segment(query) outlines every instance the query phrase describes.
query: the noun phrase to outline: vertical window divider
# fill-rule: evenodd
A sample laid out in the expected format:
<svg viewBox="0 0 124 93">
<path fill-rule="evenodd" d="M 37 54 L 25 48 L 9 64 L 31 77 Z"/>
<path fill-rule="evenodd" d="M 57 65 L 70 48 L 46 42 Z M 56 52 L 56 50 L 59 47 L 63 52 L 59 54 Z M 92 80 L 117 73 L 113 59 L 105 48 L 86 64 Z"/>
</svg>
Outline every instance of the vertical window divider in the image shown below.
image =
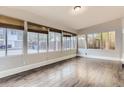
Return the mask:
<svg viewBox="0 0 124 93">
<path fill-rule="evenodd" d="M 86 33 L 86 49 L 88 49 L 88 37 Z"/>
<path fill-rule="evenodd" d="M 28 42 L 27 44 L 28 40 L 27 36 L 28 30 L 28 28 L 27 21 L 24 21 L 24 26 L 23 39 L 23 54 L 26 55 L 27 55 L 27 47 L 28 45 L 27 46 Z"/>
<path fill-rule="evenodd" d="M 54 51 L 58 51 L 56 49 L 56 33 L 54 31 Z"/>
<path fill-rule="evenodd" d="M 66 40 L 66 52 L 68 50 L 68 46 L 67 41 L 68 40 L 66 36 L 65 38 L 66 38 L 65 42 Z"/>
<path fill-rule="evenodd" d="M 47 40 L 47 54 L 49 51 L 49 30 L 51 29 L 48 29 Z"/>
<path fill-rule="evenodd" d="M 71 47 L 73 47 L 72 43 L 73 44 L 72 40 L 73 36 L 71 36 L 71 46 L 70 45 L 71 49 L 72 52 L 73 48 Z"/>
<path fill-rule="evenodd" d="M 63 31 L 61 31 L 61 53 L 63 49 Z"/>
<path fill-rule="evenodd" d="M 71 33 L 70 42 L 70 50 L 72 50 L 72 35 Z"/>
<path fill-rule="evenodd" d="M 78 35 L 77 38 L 77 55 L 78 53 L 78 46 L 79 48 L 78 43 L 79 43 L 78 40 Z"/>
<path fill-rule="evenodd" d="M 28 42 L 27 44 L 28 40 L 27 36 L 28 30 L 28 28 L 27 21 L 24 21 L 24 26 L 23 39 L 23 54 L 24 58 L 23 61 L 25 65 L 26 63 L 25 59 L 27 55 L 27 50 Z"/>
<path fill-rule="evenodd" d="M 37 37 L 38 41 L 38 48 L 37 49 L 39 55 L 39 34 L 41 33 L 38 33 L 38 39 Z"/>
<path fill-rule="evenodd" d="M 103 46 L 102 48 L 103 44 L 103 40 L 102 33 L 101 31 L 101 40 L 100 49 L 103 49 Z"/>
<path fill-rule="evenodd" d="M 5 50 L 5 56 L 7 56 L 7 49 L 8 45 L 7 44 L 8 44 L 7 39 L 7 28 L 5 28 L 5 46 L 6 44 Z"/>
<path fill-rule="evenodd" d="M 78 54 L 78 38 L 76 34 L 76 54 Z"/>
</svg>

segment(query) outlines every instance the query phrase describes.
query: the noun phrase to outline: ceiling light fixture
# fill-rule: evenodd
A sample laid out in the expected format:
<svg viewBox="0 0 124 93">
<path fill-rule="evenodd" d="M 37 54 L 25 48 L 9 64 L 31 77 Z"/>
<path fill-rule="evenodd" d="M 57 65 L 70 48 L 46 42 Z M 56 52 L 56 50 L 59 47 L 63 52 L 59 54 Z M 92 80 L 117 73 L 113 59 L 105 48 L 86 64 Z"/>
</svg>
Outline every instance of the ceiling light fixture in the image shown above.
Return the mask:
<svg viewBox="0 0 124 93">
<path fill-rule="evenodd" d="M 76 12 L 80 10 L 81 8 L 81 6 L 75 6 L 74 8 L 74 12 L 75 10 Z"/>
</svg>

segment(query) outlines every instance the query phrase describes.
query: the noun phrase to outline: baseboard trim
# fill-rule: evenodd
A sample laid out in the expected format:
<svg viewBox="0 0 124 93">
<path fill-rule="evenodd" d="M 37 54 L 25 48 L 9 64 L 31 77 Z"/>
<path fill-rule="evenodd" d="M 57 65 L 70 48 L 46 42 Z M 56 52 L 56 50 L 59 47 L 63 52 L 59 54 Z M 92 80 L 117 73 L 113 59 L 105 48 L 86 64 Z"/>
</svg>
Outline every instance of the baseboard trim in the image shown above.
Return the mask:
<svg viewBox="0 0 124 93">
<path fill-rule="evenodd" d="M 76 57 L 76 54 L 71 54 L 73 55 L 70 55 L 58 58 L 45 61 L 33 64 L 27 65 L 20 67 L 7 70 L 3 71 L 0 72 L 0 78 L 6 77 L 12 75 L 25 71 L 29 70 L 43 66 L 54 63 L 67 59 L 71 58 Z"/>
<path fill-rule="evenodd" d="M 92 56 L 85 56 L 79 55 L 77 56 L 88 58 L 92 58 L 101 59 L 108 60 L 121 61 L 121 59 L 117 58 L 106 57 L 102 57 Z"/>
</svg>

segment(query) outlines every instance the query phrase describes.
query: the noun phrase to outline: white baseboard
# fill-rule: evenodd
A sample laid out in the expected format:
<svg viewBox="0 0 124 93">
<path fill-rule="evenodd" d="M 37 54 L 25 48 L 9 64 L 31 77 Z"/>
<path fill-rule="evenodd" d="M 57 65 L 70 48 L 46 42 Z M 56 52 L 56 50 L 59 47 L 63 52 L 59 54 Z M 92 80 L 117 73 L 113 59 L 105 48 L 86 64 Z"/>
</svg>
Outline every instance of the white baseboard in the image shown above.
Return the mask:
<svg viewBox="0 0 124 93">
<path fill-rule="evenodd" d="M 121 59 L 122 64 L 124 64 L 124 59 Z"/>
<path fill-rule="evenodd" d="M 3 71 L 0 72 L 0 78 L 6 77 L 11 75 L 19 73 L 25 71 L 36 68 L 50 64 L 54 63 L 67 59 L 71 58 L 76 56 L 76 54 L 73 54 L 71 55 L 58 58 L 45 61 L 34 64 L 27 65 L 20 67 L 7 70 Z"/>
<path fill-rule="evenodd" d="M 107 57 L 94 56 L 87 56 L 77 55 L 81 57 L 92 58 L 101 59 L 108 60 L 121 61 L 121 59 L 119 58 Z"/>
</svg>

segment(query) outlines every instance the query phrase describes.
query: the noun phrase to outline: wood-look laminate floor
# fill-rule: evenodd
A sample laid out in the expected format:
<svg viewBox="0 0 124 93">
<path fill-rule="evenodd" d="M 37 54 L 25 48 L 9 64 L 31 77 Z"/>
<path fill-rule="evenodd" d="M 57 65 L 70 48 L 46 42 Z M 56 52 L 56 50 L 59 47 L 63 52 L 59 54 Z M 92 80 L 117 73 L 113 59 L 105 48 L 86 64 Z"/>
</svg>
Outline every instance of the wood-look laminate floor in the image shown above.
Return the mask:
<svg viewBox="0 0 124 93">
<path fill-rule="evenodd" d="M 53 64 L 35 69 L 21 73 L 11 76 L 1 79 L 0 80 L 0 86 L 3 87 L 60 87 L 58 86 L 63 87 L 105 87 L 120 86 L 124 86 L 124 78 L 121 77 L 124 73 L 121 68 L 121 63 L 116 61 L 110 61 L 97 59 L 83 58 L 74 58 L 67 60 L 63 61 Z"/>
</svg>

